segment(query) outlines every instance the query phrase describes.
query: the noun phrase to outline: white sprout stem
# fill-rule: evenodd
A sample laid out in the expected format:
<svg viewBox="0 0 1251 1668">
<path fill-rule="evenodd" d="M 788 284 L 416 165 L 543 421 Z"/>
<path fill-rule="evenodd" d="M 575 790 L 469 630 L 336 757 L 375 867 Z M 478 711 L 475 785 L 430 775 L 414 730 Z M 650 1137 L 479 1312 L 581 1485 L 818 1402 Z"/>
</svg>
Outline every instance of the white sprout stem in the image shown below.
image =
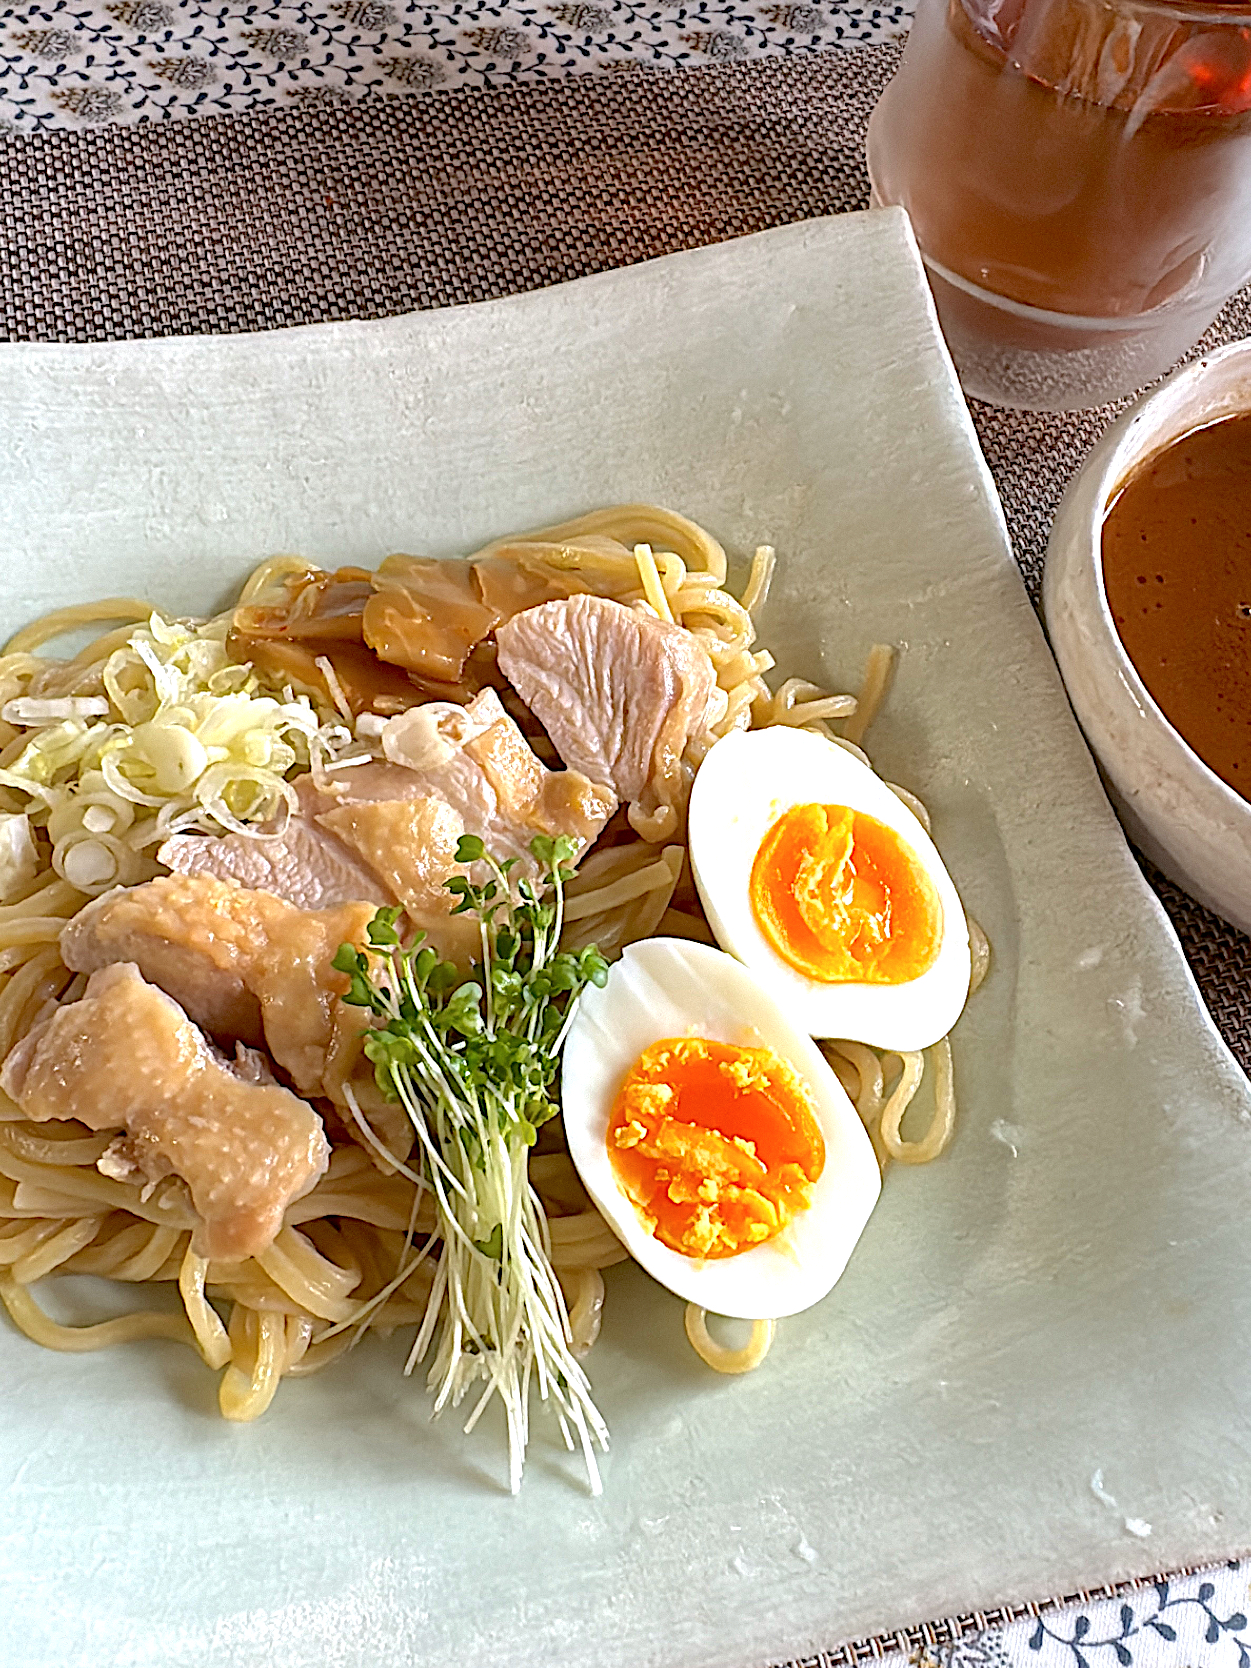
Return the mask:
<svg viewBox="0 0 1251 1668">
<path fill-rule="evenodd" d="M 553 1053 L 559 1056 L 563 1048 L 581 1001 L 581 992 L 577 997 L 572 1001 L 568 1005 L 561 1028 L 552 1047 Z"/>
<path fill-rule="evenodd" d="M 594 1403 L 584 1371 L 572 1354 L 570 1329 L 563 1296 L 548 1263 L 546 1222 L 526 1174 L 528 1148 L 489 1128 L 479 1106 L 449 1107 L 439 1095 L 420 1108 L 408 1067 L 393 1070 L 397 1088 L 428 1155 L 444 1241 L 427 1307 L 409 1362 L 409 1369 L 426 1354 L 437 1330 L 438 1343 L 428 1376 L 436 1413 L 449 1404 L 457 1407 L 475 1382 L 487 1380 L 464 1428 L 472 1430 L 495 1395 L 504 1405 L 509 1442 L 511 1491 L 518 1492 L 529 1434 L 528 1400 L 531 1382 L 536 1379 L 540 1400 L 553 1406 L 570 1447 L 569 1425 L 577 1434 L 593 1494 L 602 1491 L 594 1447 L 607 1448 L 607 1428 Z M 479 1143 L 483 1161 L 479 1169 L 459 1137 L 466 1128 Z M 499 1260 L 480 1249 L 498 1225 L 503 1239 Z"/>
<path fill-rule="evenodd" d="M 479 925 L 482 953 L 483 985 L 485 1001 L 485 1027 L 488 1033 L 493 1036 L 495 1029 L 495 1008 L 492 976 L 493 964 L 491 936 L 487 921 L 480 918 Z"/>
</svg>

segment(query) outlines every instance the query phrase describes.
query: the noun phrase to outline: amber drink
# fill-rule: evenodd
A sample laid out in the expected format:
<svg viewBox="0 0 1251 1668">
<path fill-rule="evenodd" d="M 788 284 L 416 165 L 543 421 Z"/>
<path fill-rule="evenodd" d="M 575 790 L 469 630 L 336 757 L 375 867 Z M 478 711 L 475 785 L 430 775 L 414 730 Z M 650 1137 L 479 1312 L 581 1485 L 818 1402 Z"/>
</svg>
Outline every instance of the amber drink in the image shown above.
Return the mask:
<svg viewBox="0 0 1251 1668">
<path fill-rule="evenodd" d="M 1145 0 L 921 0 L 903 60 L 869 124 L 868 164 L 876 200 L 909 210 L 965 391 L 1001 405 L 1061 409 L 1097 404 L 1139 387 L 1165 370 L 1197 340 L 1229 295 L 1251 276 L 1251 0 L 1229 4 L 1149 3 Z"/>
</svg>

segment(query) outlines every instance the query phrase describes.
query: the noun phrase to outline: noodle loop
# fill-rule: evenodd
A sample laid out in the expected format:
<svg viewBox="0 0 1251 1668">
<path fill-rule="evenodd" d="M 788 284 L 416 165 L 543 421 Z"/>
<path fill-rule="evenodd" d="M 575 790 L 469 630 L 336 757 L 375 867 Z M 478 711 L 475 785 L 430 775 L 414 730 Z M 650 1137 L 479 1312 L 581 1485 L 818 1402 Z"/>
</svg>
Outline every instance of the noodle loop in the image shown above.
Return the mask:
<svg viewBox="0 0 1251 1668">
<path fill-rule="evenodd" d="M 685 1330 L 692 1347 L 706 1364 L 722 1374 L 737 1375 L 752 1371 L 761 1364 L 772 1345 L 776 1332 L 776 1322 L 772 1320 L 758 1320 L 751 1322 L 751 1332 L 748 1342 L 738 1349 L 728 1348 L 714 1341 L 707 1327 L 706 1311 L 694 1304 L 688 1304 L 685 1311 Z"/>
</svg>

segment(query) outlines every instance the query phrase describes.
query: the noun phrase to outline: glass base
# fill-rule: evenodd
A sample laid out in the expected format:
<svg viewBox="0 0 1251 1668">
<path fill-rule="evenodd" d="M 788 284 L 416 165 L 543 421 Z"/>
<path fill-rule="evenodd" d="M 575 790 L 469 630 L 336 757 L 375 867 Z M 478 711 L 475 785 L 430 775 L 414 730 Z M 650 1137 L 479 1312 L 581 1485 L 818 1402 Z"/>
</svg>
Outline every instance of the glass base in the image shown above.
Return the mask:
<svg viewBox="0 0 1251 1668">
<path fill-rule="evenodd" d="M 969 396 L 1000 407 L 1034 410 L 1075 410 L 1099 406 L 1136 391 L 1162 375 L 1190 349 L 1219 312 L 1221 300 L 1201 293 L 1201 277 L 1182 295 L 1151 312 L 1129 317 L 1100 319 L 1040 310 L 984 290 L 929 258 L 921 251 L 941 325 L 964 391 Z M 875 189 L 871 190 L 870 207 L 884 206 Z"/>
</svg>

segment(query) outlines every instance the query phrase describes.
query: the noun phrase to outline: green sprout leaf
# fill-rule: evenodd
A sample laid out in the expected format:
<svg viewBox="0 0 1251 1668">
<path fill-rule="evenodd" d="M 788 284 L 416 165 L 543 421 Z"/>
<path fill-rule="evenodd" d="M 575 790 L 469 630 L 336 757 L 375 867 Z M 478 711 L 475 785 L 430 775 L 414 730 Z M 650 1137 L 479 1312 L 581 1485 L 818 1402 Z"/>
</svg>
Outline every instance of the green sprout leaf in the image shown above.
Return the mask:
<svg viewBox="0 0 1251 1668">
<path fill-rule="evenodd" d="M 379 909 L 367 929 L 367 936 L 369 944 L 374 947 L 391 947 L 399 945 L 400 939 L 395 925 L 402 912 L 402 906 L 398 905 Z"/>
<path fill-rule="evenodd" d="M 351 975 L 359 971 L 368 972 L 368 960 L 351 943 L 342 943 L 331 964 L 334 970 L 344 974 Z"/>
<path fill-rule="evenodd" d="M 503 1255 L 503 1224 L 497 1222 L 485 1239 L 473 1242 L 475 1246 L 484 1256 L 500 1261 Z"/>
</svg>

